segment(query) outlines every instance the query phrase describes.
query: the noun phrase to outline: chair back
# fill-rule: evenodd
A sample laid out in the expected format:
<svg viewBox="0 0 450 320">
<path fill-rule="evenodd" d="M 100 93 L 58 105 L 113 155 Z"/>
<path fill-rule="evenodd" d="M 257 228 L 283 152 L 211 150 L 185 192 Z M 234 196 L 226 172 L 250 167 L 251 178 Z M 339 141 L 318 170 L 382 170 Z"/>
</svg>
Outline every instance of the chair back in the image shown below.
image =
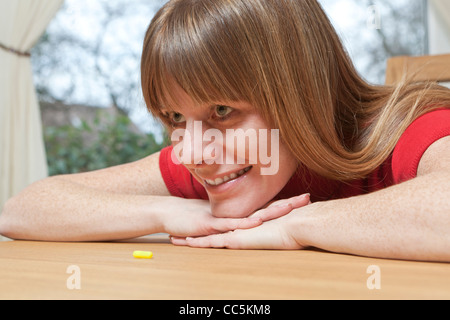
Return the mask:
<svg viewBox="0 0 450 320">
<path fill-rule="evenodd" d="M 425 82 L 430 81 L 442 83 L 450 82 L 450 54 L 444 54 L 446 55 L 424 56 L 415 57 L 405 56 L 394 57 L 388 60 L 386 74 L 386 85 L 394 85 L 400 82 L 402 79 L 407 78 L 415 82 Z"/>
</svg>

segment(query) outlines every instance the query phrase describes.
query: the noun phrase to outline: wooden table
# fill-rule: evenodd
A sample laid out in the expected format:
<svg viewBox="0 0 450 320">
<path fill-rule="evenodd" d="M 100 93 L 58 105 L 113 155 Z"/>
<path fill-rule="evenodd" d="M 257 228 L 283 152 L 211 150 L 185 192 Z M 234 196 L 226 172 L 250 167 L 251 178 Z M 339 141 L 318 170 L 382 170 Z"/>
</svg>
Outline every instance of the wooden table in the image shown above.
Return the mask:
<svg viewBox="0 0 450 320">
<path fill-rule="evenodd" d="M 110 243 L 56 243 L 13 241 L 0 243 L 0 299 L 137 299 L 178 300 L 285 300 L 310 299 L 450 299 L 450 264 L 397 261 L 374 259 L 316 251 L 241 251 L 206 249 L 196 249 L 172 246 L 166 236 L 154 236 L 124 242 Z M 155 257 L 150 260 L 137 260 L 132 255 L 135 250 L 153 251 Z M 374 289 L 371 284 L 381 284 L 381 289 Z M 78 283 L 82 288 L 68 288 Z"/>
</svg>

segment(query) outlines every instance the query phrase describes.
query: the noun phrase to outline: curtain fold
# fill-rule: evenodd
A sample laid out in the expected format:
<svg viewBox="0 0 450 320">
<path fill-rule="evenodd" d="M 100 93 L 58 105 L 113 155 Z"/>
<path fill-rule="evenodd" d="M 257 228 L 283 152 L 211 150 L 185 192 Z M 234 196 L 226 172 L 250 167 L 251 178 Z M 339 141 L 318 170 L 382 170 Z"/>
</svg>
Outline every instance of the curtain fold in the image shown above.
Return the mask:
<svg viewBox="0 0 450 320">
<path fill-rule="evenodd" d="M 442 19 L 445 23 L 449 30 L 450 30 L 450 1 L 446 0 L 431 0 L 432 5 L 436 8 L 440 15 Z"/>
<path fill-rule="evenodd" d="M 48 173 L 42 130 L 40 111 L 33 81 L 32 68 L 30 58 L 25 55 L 20 55 L 16 52 L 26 53 L 30 51 L 62 4 L 64 0 L 6 0 L 1 0 L 0 5 L 0 54 L 0 190 L 0 212 L 6 200 L 18 193 L 30 184 L 46 177 Z M 14 50 L 15 52 L 5 49 L 5 47 Z"/>
<path fill-rule="evenodd" d="M 450 52 L 450 1 L 446 0 L 428 0 L 428 30 L 429 50 L 429 54 L 432 55 L 446 54 Z"/>
</svg>

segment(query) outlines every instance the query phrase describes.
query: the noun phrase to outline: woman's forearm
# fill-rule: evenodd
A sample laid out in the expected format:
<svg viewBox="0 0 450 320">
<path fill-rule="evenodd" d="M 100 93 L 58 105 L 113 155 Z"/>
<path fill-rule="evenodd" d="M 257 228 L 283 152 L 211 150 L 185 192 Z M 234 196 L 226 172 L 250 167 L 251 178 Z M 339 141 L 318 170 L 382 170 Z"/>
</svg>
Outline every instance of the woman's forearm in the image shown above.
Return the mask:
<svg viewBox="0 0 450 320">
<path fill-rule="evenodd" d="M 0 233 L 9 238 L 27 240 L 60 241 L 93 241 L 112 240 L 132 238 L 154 233 L 163 232 L 161 218 L 163 207 L 161 203 L 164 197 L 143 196 L 111 193 L 87 187 L 58 177 L 54 177 L 38 182 L 28 188 L 5 204 L 3 212 L 0 218 Z"/>
<path fill-rule="evenodd" d="M 450 174 L 435 173 L 420 177 L 406 183 L 399 185 L 368 195 L 347 199 L 314 204 L 310 208 L 300 209 L 291 232 L 300 244 L 337 252 L 375 257 L 414 260 L 450 261 Z"/>
</svg>

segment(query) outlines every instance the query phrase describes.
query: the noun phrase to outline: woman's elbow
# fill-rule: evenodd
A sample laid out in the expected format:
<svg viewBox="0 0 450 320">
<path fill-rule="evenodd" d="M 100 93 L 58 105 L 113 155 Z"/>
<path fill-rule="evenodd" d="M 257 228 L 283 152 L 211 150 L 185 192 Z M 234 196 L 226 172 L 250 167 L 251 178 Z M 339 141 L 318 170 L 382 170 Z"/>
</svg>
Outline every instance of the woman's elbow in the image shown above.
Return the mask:
<svg viewBox="0 0 450 320">
<path fill-rule="evenodd" d="M 10 209 L 10 201 L 12 200 L 10 200 L 6 202 L 0 214 L 0 236 L 3 236 L 8 237 L 8 235 L 10 232 L 8 224 L 7 217 L 9 215 Z"/>
<path fill-rule="evenodd" d="M 12 239 L 16 238 L 15 235 L 17 228 L 13 226 L 18 224 L 14 222 L 16 215 L 14 211 L 15 204 L 14 206 L 15 199 L 11 199 L 6 202 L 0 215 L 0 235 L 5 237 L 8 238 Z"/>
</svg>

